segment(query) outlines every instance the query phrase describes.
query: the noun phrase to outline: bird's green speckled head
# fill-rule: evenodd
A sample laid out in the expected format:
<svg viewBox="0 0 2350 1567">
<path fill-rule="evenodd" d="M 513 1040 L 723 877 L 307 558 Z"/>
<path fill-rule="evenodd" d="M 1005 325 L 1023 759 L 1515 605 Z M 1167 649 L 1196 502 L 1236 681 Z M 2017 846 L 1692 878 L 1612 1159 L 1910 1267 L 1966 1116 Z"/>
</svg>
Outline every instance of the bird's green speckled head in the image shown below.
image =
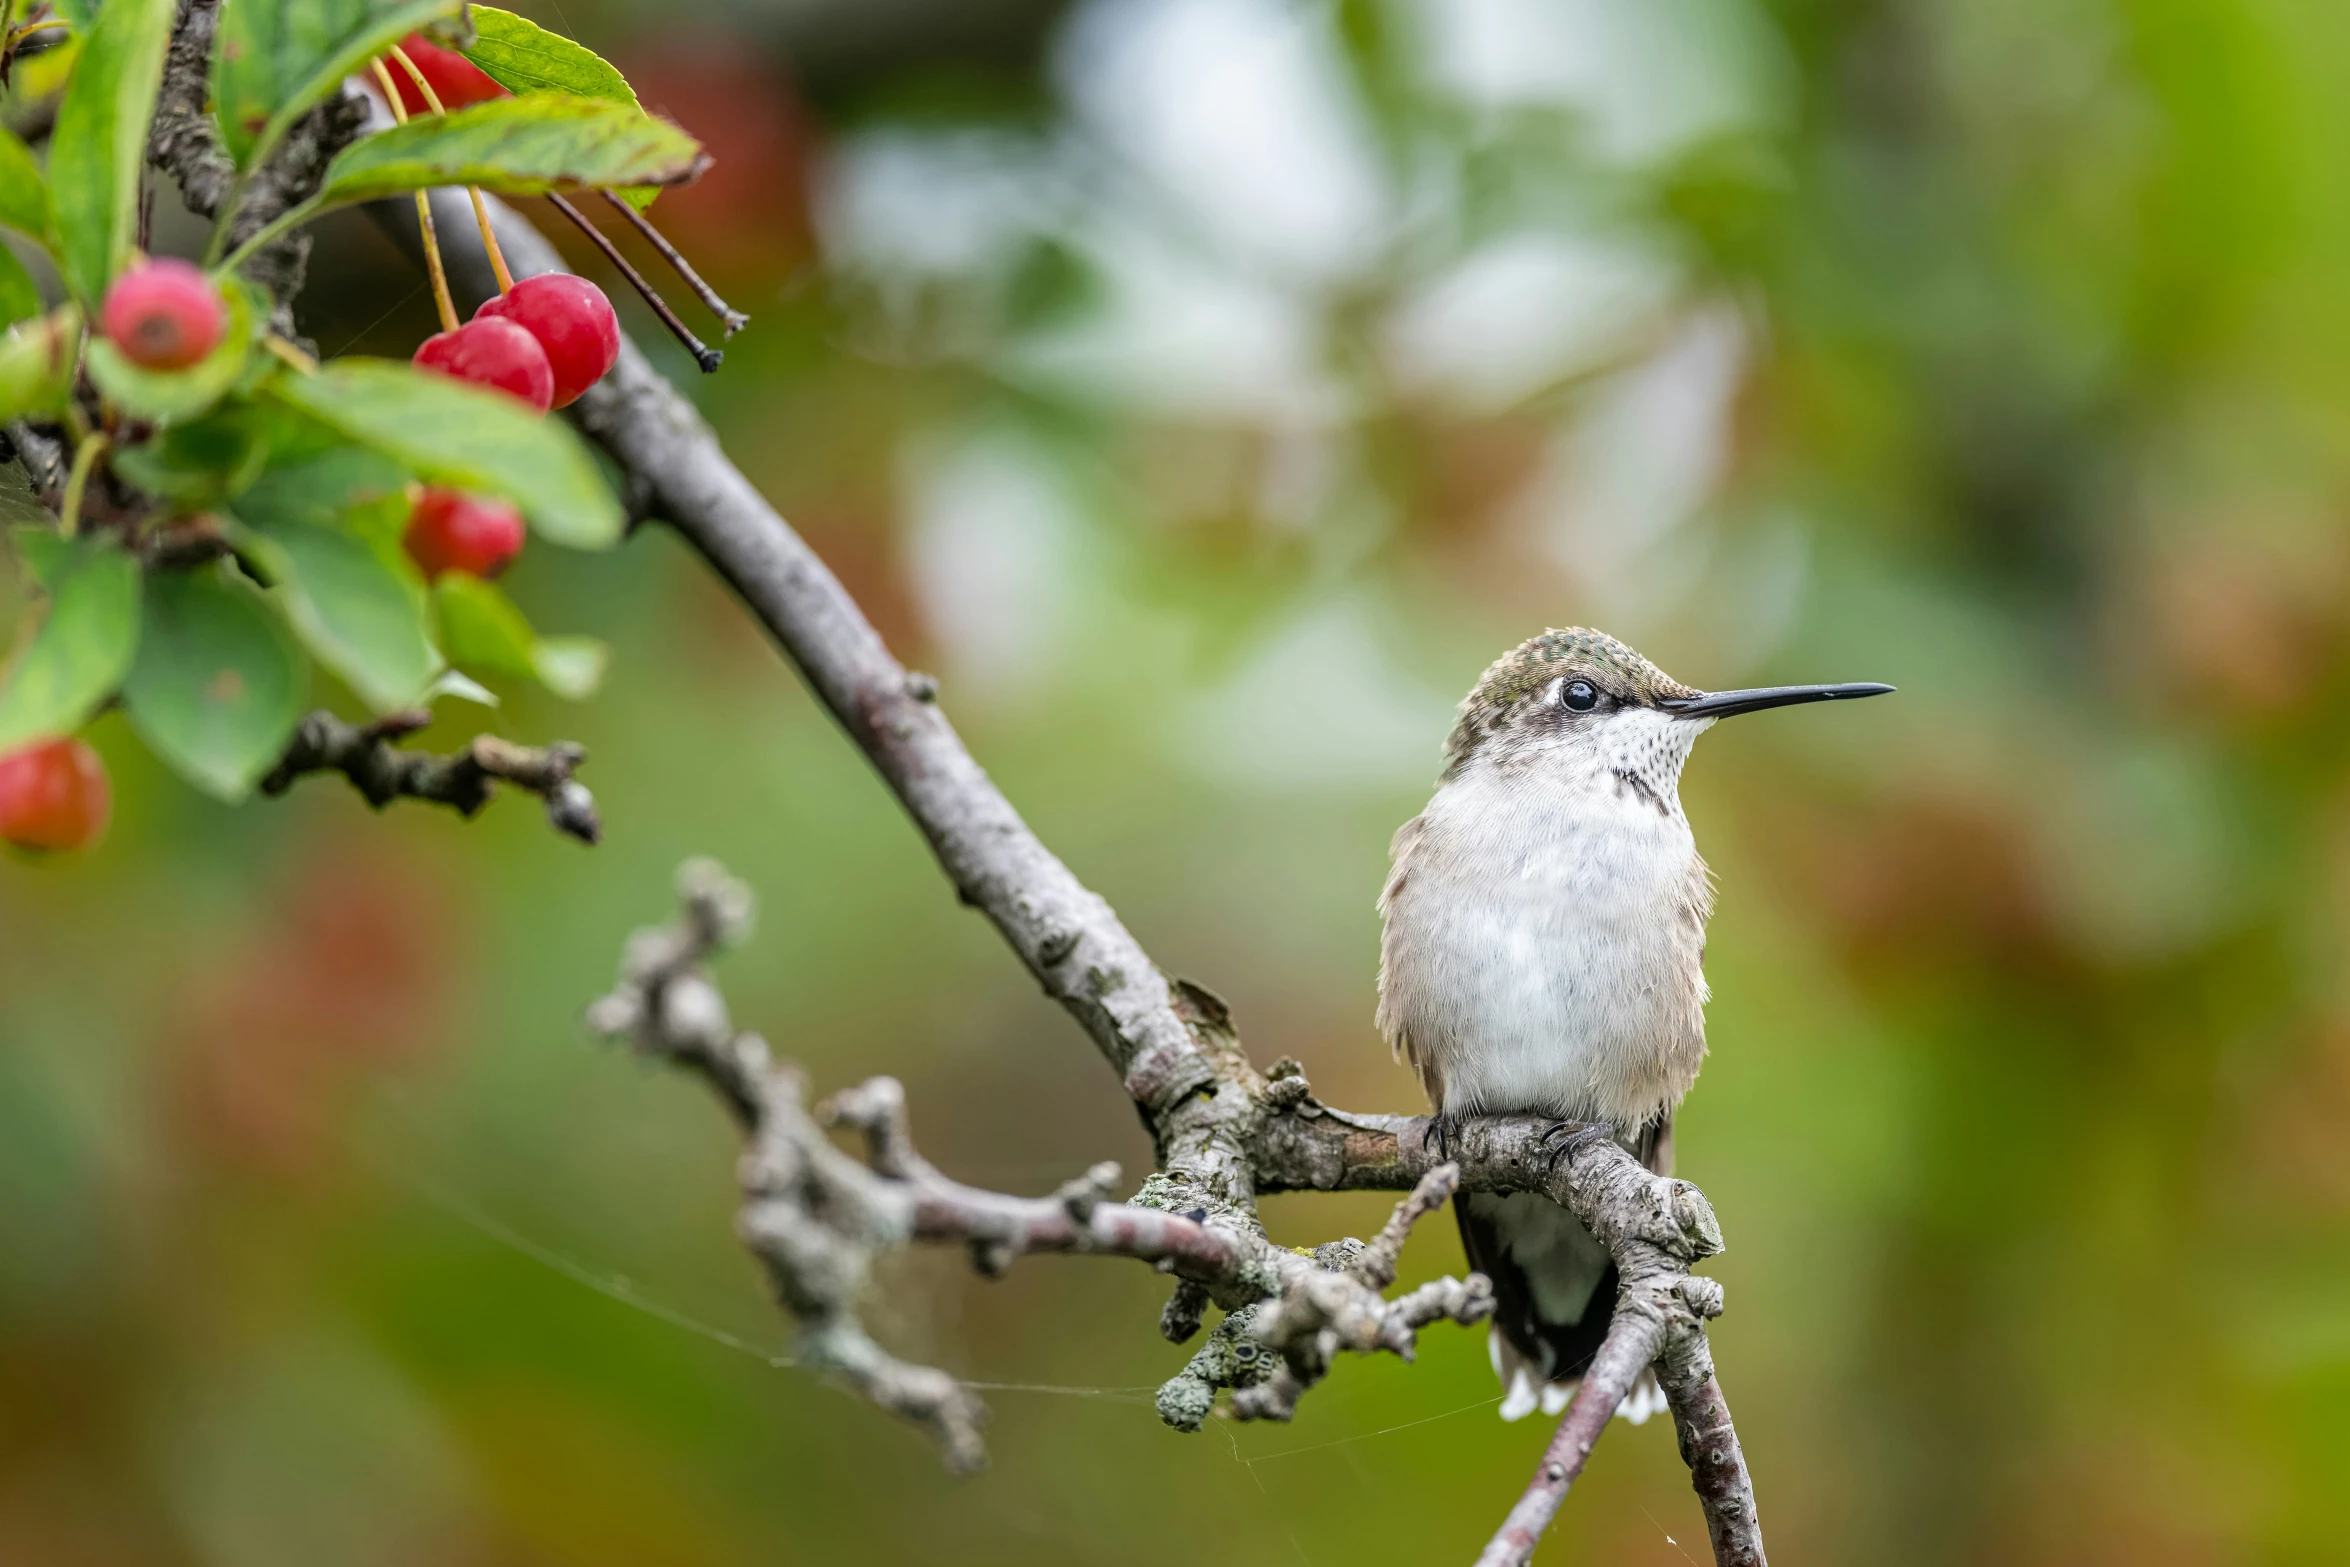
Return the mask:
<svg viewBox="0 0 2350 1567">
<path fill-rule="evenodd" d="M 1587 628 L 1550 629 L 1504 654 L 1489 667 L 1463 703 L 1445 749 L 1448 770 L 1476 751 L 1487 738 L 1512 726 L 1515 721 L 1541 706 L 1552 691 L 1579 680 L 1589 682 L 1610 706 L 1655 707 L 1666 701 L 1691 699 L 1701 694 L 1664 673 L 1638 652 L 1612 636 Z"/>
<path fill-rule="evenodd" d="M 1451 777 L 1471 758 L 1487 751 L 1505 760 L 1554 737 L 1621 731 L 1625 722 L 1651 736 L 1660 718 L 1692 724 L 1670 748 L 1676 758 L 1687 755 L 1688 741 L 1719 718 L 1781 706 L 1886 694 L 1894 688 L 1876 683 L 1768 687 L 1708 693 L 1681 684 L 1618 639 L 1585 627 L 1547 630 L 1494 661 L 1465 700 L 1446 746 L 1446 776 Z"/>
</svg>

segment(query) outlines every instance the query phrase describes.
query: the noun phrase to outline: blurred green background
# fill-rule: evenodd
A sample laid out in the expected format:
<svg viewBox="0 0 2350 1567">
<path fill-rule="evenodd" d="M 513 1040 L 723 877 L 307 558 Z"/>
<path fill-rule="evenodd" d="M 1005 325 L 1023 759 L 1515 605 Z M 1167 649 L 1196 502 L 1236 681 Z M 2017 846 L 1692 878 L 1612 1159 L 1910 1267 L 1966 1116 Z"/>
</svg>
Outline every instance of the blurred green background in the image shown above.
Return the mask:
<svg viewBox="0 0 2350 1567">
<path fill-rule="evenodd" d="M 2340 1563 L 2350 1472 L 2350 767 L 2338 711 L 2350 690 L 2350 10 L 2331 0 L 733 0 L 526 4 L 605 51 L 721 160 L 657 214 L 755 322 L 711 379 L 657 345 L 755 480 L 830 561 L 1038 829 L 1168 966 L 1226 994 L 1259 1061 L 1294 1053 L 1333 1103 L 1418 1108 L 1369 1026 L 1386 836 L 1425 799 L 1451 704 L 1495 653 L 1547 624 L 1602 625 L 1695 685 L 1889 679 L 1897 699 L 1730 724 L 1698 748 L 1683 792 L 1723 891 L 1711 948 L 1713 1058 L 1682 1116 L 1681 1157 L 1731 1236 L 1716 1347 L 1778 1560 L 1847 1563 Z M 928 1152 L 961 1178 L 1035 1192 L 1106 1156 L 1139 1175 L 1149 1152 L 1106 1070 L 944 883 L 882 789 L 729 598 L 658 528 L 606 558 L 533 548 L 509 580 L 540 625 L 613 642 L 609 689 L 578 708 L 521 692 L 440 726 L 585 741 L 609 839 L 584 852 L 512 798 L 471 824 L 414 806 L 378 817 L 331 779 L 231 812 L 193 796 L 102 721 L 119 800 L 110 840 L 78 861 L 0 866 L 0 1562 L 50 1564 L 1465 1561 L 1500 1518 L 1547 1433 L 1495 1421 L 1481 1334 L 1432 1330 L 1418 1364 L 1347 1362 L 1290 1426 L 1164 1431 L 1146 1397 L 1184 1358 L 1152 1331 L 1164 1283 L 1138 1267 L 1040 1259 L 991 1285 L 947 1255 L 904 1258 L 873 1308 L 890 1343 L 977 1380 L 1063 1390 L 992 1392 L 994 1469 L 958 1482 L 899 1424 L 680 1321 L 777 1352 L 786 1333 L 731 1234 L 733 1137 L 708 1095 L 587 1038 L 576 1020 L 686 854 L 715 853 L 761 889 L 763 928 L 724 973 L 738 1012 L 827 1087 L 900 1074 Z M 1542 1559 L 1671 1565 L 1707 1554 L 1668 1428 L 1611 1430 Z M 325 348 L 404 353 L 432 327 L 420 278 L 361 217 L 328 225 L 304 324 Z M 1267 1210 L 1285 1240 L 1370 1232 L 1383 1200 L 1285 1197 Z M 1426 1225 L 1406 1258 L 1413 1278 L 1461 1265 L 1449 1225 Z"/>
</svg>

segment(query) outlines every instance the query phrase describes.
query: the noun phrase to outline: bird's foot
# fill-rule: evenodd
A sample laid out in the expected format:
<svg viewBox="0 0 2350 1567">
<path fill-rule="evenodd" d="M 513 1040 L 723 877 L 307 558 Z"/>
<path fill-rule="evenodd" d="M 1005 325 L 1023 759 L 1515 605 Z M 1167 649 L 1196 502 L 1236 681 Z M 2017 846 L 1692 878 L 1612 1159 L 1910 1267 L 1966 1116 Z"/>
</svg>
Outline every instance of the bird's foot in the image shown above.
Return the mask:
<svg viewBox="0 0 2350 1567">
<path fill-rule="evenodd" d="M 1590 1122 L 1559 1120 L 1546 1129 L 1539 1139 L 1539 1146 L 1545 1151 L 1549 1169 L 1555 1173 L 1561 1160 L 1570 1160 L 1581 1151 L 1597 1142 L 1611 1140 L 1615 1137 L 1615 1127 L 1605 1122 Z"/>
<path fill-rule="evenodd" d="M 1439 1110 L 1432 1114 L 1429 1140 L 1435 1151 L 1439 1163 L 1449 1162 L 1453 1159 L 1452 1146 L 1458 1133 L 1461 1117 L 1447 1111 Z"/>
</svg>

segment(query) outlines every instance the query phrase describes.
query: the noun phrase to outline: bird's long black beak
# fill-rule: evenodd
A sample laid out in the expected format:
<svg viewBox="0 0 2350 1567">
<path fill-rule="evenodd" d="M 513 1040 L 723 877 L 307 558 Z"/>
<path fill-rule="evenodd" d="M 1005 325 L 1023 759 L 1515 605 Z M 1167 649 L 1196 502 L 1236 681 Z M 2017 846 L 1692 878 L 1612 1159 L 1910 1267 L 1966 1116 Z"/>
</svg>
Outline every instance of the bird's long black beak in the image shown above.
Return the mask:
<svg viewBox="0 0 2350 1567">
<path fill-rule="evenodd" d="M 1718 718 L 1794 704 L 1862 698 L 1892 693 L 1896 688 L 1883 683 L 1850 683 L 1844 684 L 1798 685 L 1702 693 L 1691 698 L 1666 700 L 1657 705 L 1665 711 L 1682 718 Z"/>
</svg>

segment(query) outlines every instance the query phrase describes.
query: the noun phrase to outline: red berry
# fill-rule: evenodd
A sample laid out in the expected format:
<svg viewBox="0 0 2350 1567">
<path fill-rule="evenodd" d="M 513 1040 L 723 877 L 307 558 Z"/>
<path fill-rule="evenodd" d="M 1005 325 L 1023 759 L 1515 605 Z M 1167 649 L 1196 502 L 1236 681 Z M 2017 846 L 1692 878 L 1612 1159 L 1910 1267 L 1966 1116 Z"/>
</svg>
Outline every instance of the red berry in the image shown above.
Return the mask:
<svg viewBox="0 0 2350 1567">
<path fill-rule="evenodd" d="M 451 110 L 510 94 L 463 55 L 430 42 L 420 34 L 411 33 L 399 46 L 429 83 L 444 109 Z M 430 113 L 430 107 L 408 73 L 394 61 L 386 61 L 408 114 Z"/>
<path fill-rule="evenodd" d="M 122 275 L 109 290 L 101 307 L 101 331 L 131 363 L 149 370 L 182 370 L 204 359 L 221 340 L 226 318 L 218 295 L 201 269 L 181 259 L 163 258 L 145 263 Z"/>
<path fill-rule="evenodd" d="M 81 849 L 96 841 L 106 825 L 110 809 L 110 785 L 101 759 L 79 739 L 67 738 L 38 743 L 0 757 L 0 839 L 23 848 L 59 852 Z"/>
<path fill-rule="evenodd" d="M 429 337 L 412 358 L 415 366 L 460 380 L 504 391 L 542 414 L 550 408 L 554 381 L 547 354 L 530 332 L 510 321 L 494 318 L 473 320 L 455 330 Z"/>
<path fill-rule="evenodd" d="M 509 292 L 489 299 L 477 310 L 475 319 L 503 318 L 521 325 L 539 341 L 552 368 L 554 387 L 552 407 L 566 407 L 611 369 L 618 353 L 621 331 L 611 304 L 600 288 L 587 280 L 565 273 L 548 273 L 520 280 Z"/>
<path fill-rule="evenodd" d="M 426 486 L 413 508 L 404 537 L 405 550 L 430 579 L 451 571 L 485 578 L 497 575 L 521 551 L 526 533 L 520 511 L 505 502 L 474 496 L 444 486 Z"/>
</svg>

